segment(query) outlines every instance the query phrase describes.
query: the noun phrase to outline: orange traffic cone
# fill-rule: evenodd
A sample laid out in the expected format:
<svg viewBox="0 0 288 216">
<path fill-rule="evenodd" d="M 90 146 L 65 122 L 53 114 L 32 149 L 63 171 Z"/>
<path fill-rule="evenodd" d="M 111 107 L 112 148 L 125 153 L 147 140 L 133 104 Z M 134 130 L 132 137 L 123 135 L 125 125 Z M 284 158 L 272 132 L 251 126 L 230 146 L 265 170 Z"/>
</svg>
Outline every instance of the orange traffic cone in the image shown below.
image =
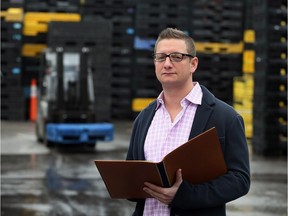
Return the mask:
<svg viewBox="0 0 288 216">
<path fill-rule="evenodd" d="M 35 121 L 37 117 L 37 88 L 36 79 L 32 79 L 31 81 L 30 94 L 30 121 Z"/>
</svg>

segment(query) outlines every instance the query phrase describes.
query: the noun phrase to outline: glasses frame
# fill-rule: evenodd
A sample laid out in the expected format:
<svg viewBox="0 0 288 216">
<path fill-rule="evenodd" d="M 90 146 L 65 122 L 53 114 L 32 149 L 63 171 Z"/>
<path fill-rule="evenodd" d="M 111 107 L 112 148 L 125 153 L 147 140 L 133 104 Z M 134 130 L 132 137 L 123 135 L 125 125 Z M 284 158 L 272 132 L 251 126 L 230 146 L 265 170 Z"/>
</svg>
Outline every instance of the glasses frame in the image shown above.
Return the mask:
<svg viewBox="0 0 288 216">
<path fill-rule="evenodd" d="M 196 57 L 190 54 L 177 52 L 173 52 L 169 54 L 161 53 L 153 53 L 152 56 L 155 62 L 165 62 L 167 57 L 169 57 L 169 60 L 172 62 L 181 62 L 183 60 L 184 56 L 191 57 L 189 58 L 193 58 Z M 179 60 L 176 61 L 172 59 L 171 60 L 171 55 L 173 55 L 174 54 L 181 54 L 182 56 L 181 60 L 177 61 Z M 156 58 L 155 58 L 157 54 L 163 54 L 164 57 L 165 55 L 165 59 L 161 60 L 156 60 Z"/>
</svg>

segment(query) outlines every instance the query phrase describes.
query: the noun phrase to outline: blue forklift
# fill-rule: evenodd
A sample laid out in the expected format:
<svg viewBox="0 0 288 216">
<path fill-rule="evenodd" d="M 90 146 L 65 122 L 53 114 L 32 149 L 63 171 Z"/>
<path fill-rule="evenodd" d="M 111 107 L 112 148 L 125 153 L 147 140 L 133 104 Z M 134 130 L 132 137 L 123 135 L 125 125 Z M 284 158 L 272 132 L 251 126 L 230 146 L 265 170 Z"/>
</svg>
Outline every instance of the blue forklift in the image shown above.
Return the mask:
<svg viewBox="0 0 288 216">
<path fill-rule="evenodd" d="M 37 107 L 36 134 L 37 140 L 44 143 L 48 146 L 57 144 L 58 145 L 72 144 L 85 145 L 95 148 L 97 141 L 112 141 L 114 136 L 114 125 L 108 121 L 103 123 L 96 120 L 97 110 L 95 106 L 95 98 L 93 82 L 93 75 L 90 69 L 91 56 L 88 48 L 82 47 L 77 50 L 65 50 L 61 47 L 57 47 L 53 49 L 51 48 L 46 49 L 41 55 L 41 71 L 39 75 L 37 94 Z"/>
</svg>

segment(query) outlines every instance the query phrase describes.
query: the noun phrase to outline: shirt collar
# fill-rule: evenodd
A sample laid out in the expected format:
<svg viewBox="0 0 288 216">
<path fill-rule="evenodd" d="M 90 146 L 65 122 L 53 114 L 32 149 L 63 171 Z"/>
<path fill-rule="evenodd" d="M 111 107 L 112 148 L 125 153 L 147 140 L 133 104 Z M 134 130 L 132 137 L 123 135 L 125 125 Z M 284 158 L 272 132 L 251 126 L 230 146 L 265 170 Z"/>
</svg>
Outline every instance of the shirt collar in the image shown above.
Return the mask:
<svg viewBox="0 0 288 216">
<path fill-rule="evenodd" d="M 202 90 L 198 82 L 194 82 L 194 86 L 190 92 L 181 100 L 181 104 L 183 107 L 183 104 L 189 102 L 187 103 L 192 103 L 197 105 L 201 105 L 203 93 L 202 94 Z M 157 103 L 156 110 L 162 105 L 164 105 L 163 94 L 164 94 L 163 91 L 162 91 L 157 98 Z"/>
</svg>

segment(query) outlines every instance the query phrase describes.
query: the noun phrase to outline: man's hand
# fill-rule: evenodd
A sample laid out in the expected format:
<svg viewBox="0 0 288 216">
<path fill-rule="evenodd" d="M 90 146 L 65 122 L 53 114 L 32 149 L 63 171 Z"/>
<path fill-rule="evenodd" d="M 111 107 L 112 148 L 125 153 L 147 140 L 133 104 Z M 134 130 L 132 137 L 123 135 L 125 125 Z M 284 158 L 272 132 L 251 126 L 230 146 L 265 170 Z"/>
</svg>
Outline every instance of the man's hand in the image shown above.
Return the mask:
<svg viewBox="0 0 288 216">
<path fill-rule="evenodd" d="M 156 199 L 165 204 L 169 205 L 172 201 L 177 191 L 183 180 L 182 177 L 181 169 L 179 169 L 176 174 L 176 181 L 173 186 L 169 188 L 165 188 L 157 186 L 153 184 L 146 182 L 144 183 L 146 187 L 143 188 L 144 191 L 149 194 Z"/>
</svg>

